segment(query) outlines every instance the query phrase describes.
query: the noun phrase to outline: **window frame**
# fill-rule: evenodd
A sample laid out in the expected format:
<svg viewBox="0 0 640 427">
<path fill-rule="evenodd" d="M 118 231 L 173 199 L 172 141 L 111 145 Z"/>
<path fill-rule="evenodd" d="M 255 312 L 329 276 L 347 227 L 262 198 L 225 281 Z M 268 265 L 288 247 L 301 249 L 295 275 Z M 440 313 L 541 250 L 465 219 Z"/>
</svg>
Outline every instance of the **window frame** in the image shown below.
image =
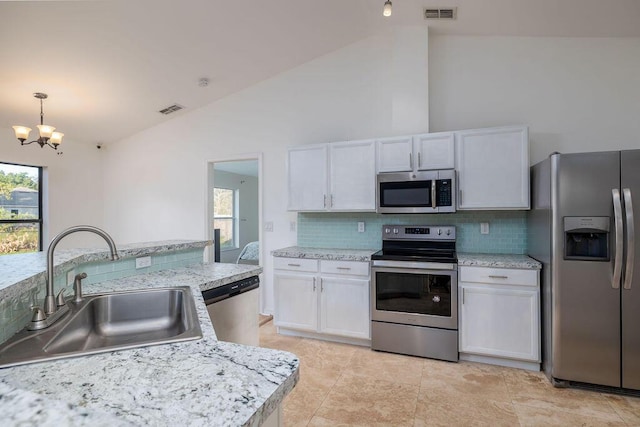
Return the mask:
<svg viewBox="0 0 640 427">
<path fill-rule="evenodd" d="M 231 191 L 232 193 L 232 216 L 216 216 L 215 211 L 215 204 L 213 207 L 213 220 L 215 224 L 215 220 L 231 220 L 232 226 L 232 235 L 231 237 L 232 245 L 228 247 L 220 247 L 221 252 L 227 251 L 231 251 L 239 249 L 239 232 L 238 228 L 239 208 L 239 190 L 234 188 L 218 187 L 214 185 L 213 189 L 215 193 L 215 189 Z"/>
<path fill-rule="evenodd" d="M 0 224 L 38 224 L 39 228 L 38 235 L 38 252 L 43 252 L 43 230 L 44 226 L 43 215 L 43 167 L 41 166 L 28 165 L 3 161 L 0 161 L 0 164 L 7 165 L 34 168 L 38 170 L 38 219 L 0 219 Z"/>
</svg>

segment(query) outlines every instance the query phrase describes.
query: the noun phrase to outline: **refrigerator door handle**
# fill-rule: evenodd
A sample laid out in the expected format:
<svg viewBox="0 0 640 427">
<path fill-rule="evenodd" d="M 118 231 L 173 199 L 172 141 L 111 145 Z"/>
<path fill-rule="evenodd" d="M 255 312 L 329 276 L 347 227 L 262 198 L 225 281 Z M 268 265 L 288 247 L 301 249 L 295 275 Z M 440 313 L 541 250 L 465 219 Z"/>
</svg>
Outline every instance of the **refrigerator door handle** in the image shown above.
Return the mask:
<svg viewBox="0 0 640 427">
<path fill-rule="evenodd" d="M 632 199 L 631 190 L 626 187 L 623 191 L 624 202 L 625 204 L 627 240 L 626 265 L 624 277 L 624 289 L 630 290 L 631 288 L 633 277 L 633 272 L 635 253 L 634 228 L 634 220 Z"/>
<path fill-rule="evenodd" d="M 612 288 L 619 289 L 622 270 L 623 235 L 623 228 L 622 209 L 619 189 L 612 189 L 613 203 L 614 207 L 615 231 L 615 252 L 614 267 L 612 281 Z"/>
</svg>

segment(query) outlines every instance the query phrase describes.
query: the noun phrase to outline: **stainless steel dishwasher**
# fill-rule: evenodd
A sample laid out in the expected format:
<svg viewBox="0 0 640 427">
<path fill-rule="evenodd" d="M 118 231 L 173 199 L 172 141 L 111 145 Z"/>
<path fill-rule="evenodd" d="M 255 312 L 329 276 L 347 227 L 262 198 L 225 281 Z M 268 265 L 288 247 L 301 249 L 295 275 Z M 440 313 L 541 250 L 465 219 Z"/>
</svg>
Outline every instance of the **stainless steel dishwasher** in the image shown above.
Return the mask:
<svg viewBox="0 0 640 427">
<path fill-rule="evenodd" d="M 254 346 L 258 346 L 259 342 L 258 320 L 259 310 L 259 279 L 257 275 L 234 282 L 202 292 L 208 312 L 219 340 Z"/>
</svg>

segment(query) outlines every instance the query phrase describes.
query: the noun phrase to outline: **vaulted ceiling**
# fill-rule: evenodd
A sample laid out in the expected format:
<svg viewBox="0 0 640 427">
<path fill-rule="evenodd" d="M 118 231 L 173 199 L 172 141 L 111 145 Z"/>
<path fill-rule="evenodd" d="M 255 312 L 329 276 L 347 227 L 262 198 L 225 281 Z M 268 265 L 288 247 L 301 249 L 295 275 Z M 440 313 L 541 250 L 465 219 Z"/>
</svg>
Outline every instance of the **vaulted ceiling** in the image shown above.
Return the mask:
<svg viewBox="0 0 640 427">
<path fill-rule="evenodd" d="M 45 120 L 66 134 L 66 138 L 85 143 L 111 142 L 207 104 L 363 38 L 398 25 L 428 25 L 433 34 L 597 37 L 640 37 L 640 0 L 393 0 L 393 16 L 382 18 L 383 0 L 105 0 L 101 1 L 0 1 L 0 128 L 21 124 L 32 127 L 38 122 L 39 103 L 31 94 L 36 91 L 49 93 L 45 103 Z M 422 17 L 423 7 L 458 6 L 458 19 L 453 22 L 427 22 Z M 185 105 L 186 109 L 171 116 L 162 116 L 158 110 L 175 103 Z M 198 80 L 205 77 L 211 80 L 207 87 L 198 87 Z"/>
</svg>

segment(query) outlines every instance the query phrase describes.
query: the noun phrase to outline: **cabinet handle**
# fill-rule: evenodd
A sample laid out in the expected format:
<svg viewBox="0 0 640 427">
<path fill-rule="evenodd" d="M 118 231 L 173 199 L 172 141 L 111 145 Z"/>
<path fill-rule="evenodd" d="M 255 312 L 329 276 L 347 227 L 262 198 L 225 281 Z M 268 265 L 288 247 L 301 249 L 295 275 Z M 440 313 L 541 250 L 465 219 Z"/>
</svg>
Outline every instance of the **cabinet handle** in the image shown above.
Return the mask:
<svg viewBox="0 0 640 427">
<path fill-rule="evenodd" d="M 418 168 L 422 167 L 421 166 L 421 154 L 422 153 L 418 152 Z"/>
<path fill-rule="evenodd" d="M 313 281 L 313 290 L 315 293 L 316 289 L 316 279 L 314 276 Z"/>
<path fill-rule="evenodd" d="M 413 169 L 413 161 L 412 154 L 410 151 L 409 155 L 410 161 L 410 169 Z"/>
<path fill-rule="evenodd" d="M 329 206 L 330 208 L 333 207 L 333 194 L 331 194 L 330 197 L 330 201 Z"/>
<path fill-rule="evenodd" d="M 337 267 L 338 270 L 351 270 L 351 268 L 349 267 Z"/>
<path fill-rule="evenodd" d="M 464 305 L 465 297 L 465 288 L 462 288 L 462 305 Z"/>
<path fill-rule="evenodd" d="M 286 264 L 289 266 L 294 267 L 299 267 L 302 265 L 298 264 L 289 263 L 290 264 Z"/>
<path fill-rule="evenodd" d="M 326 208 L 327 206 L 327 198 L 326 194 L 324 195 L 323 196 L 323 207 Z"/>
<path fill-rule="evenodd" d="M 321 292 L 323 292 L 323 281 L 321 277 L 320 279 L 320 284 Z"/>
<path fill-rule="evenodd" d="M 487 277 L 491 278 L 498 279 L 508 279 L 508 276 L 500 275 L 490 275 Z"/>
<path fill-rule="evenodd" d="M 459 197 L 458 206 L 461 206 L 462 204 L 462 189 L 460 189 L 459 192 Z"/>
</svg>

